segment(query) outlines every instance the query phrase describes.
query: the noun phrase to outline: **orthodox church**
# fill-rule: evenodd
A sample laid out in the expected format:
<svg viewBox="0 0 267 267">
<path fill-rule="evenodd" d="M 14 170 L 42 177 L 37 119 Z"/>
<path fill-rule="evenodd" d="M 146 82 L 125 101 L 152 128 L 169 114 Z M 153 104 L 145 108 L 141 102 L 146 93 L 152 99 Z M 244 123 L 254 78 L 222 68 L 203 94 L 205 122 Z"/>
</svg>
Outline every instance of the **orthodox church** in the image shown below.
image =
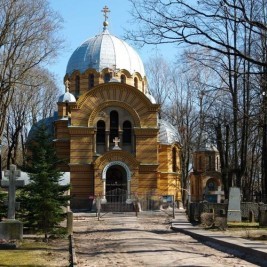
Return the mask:
<svg viewBox="0 0 267 267">
<path fill-rule="evenodd" d="M 176 201 L 181 201 L 180 188 L 180 147 L 176 129 L 167 122 L 159 119 L 159 106 L 149 91 L 143 63 L 136 51 L 124 41 L 109 33 L 108 28 L 107 15 L 109 11 L 106 6 L 103 10 L 105 17 L 103 32 L 87 40 L 74 51 L 67 64 L 66 74 L 64 78 L 65 92 L 58 100 L 58 113 L 57 118 L 54 122 L 55 146 L 59 157 L 66 160 L 66 164 L 60 167 L 62 171 L 70 173 L 71 193 L 72 198 L 71 203 L 71 208 L 87 208 L 93 196 L 101 196 L 102 203 L 107 203 L 109 193 L 118 189 L 126 194 L 127 201 L 131 199 L 133 195 L 148 193 L 160 195 L 174 195 Z"/>
</svg>

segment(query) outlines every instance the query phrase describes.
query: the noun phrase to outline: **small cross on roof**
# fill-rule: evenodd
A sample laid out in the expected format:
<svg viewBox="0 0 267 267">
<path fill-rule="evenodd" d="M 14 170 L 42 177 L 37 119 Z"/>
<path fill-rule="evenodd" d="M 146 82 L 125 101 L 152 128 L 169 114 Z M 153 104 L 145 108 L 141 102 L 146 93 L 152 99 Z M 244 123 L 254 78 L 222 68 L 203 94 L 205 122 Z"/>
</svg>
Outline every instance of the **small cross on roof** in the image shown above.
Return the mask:
<svg viewBox="0 0 267 267">
<path fill-rule="evenodd" d="M 101 11 L 104 13 L 105 21 L 107 21 L 108 15 L 107 15 L 110 11 L 108 7 L 106 5 Z"/>
</svg>

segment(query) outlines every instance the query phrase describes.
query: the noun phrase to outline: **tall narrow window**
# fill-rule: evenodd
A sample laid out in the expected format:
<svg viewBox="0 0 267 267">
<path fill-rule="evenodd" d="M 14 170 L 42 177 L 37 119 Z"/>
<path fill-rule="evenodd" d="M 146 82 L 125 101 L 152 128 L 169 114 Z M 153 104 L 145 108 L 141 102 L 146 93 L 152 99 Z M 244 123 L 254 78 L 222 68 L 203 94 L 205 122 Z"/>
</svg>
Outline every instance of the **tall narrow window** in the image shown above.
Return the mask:
<svg viewBox="0 0 267 267">
<path fill-rule="evenodd" d="M 177 172 L 177 165 L 176 158 L 177 160 L 176 148 L 173 148 L 172 151 L 172 170 L 173 172 Z"/>
<path fill-rule="evenodd" d="M 132 126 L 130 121 L 125 121 L 123 124 L 123 144 L 131 144 L 132 140 Z"/>
<path fill-rule="evenodd" d="M 217 155 L 216 160 L 216 171 L 219 171 L 219 157 Z"/>
<path fill-rule="evenodd" d="M 126 76 L 122 74 L 121 77 L 121 83 L 125 84 L 126 82 Z"/>
<path fill-rule="evenodd" d="M 134 87 L 138 89 L 138 80 L 135 76 L 134 81 Z"/>
<path fill-rule="evenodd" d="M 102 120 L 101 120 L 97 122 L 97 133 L 96 140 L 97 144 L 105 144 L 105 122 Z"/>
<path fill-rule="evenodd" d="M 212 157 L 213 156 L 209 155 L 208 160 L 208 165 L 209 163 L 208 168 L 210 170 L 212 170 Z"/>
<path fill-rule="evenodd" d="M 80 77 L 77 75 L 75 79 L 75 94 L 77 97 L 80 93 Z"/>
<path fill-rule="evenodd" d="M 198 165 L 198 169 L 201 170 L 202 170 L 202 158 L 200 155 L 198 159 L 199 160 Z"/>
<path fill-rule="evenodd" d="M 88 79 L 88 88 L 90 89 L 94 87 L 94 74 L 89 74 Z"/>
<path fill-rule="evenodd" d="M 118 131 L 118 127 L 119 119 L 118 112 L 116 111 L 111 111 L 110 114 L 110 143 L 112 143 L 115 137 L 119 137 Z"/>
<path fill-rule="evenodd" d="M 104 82 L 107 83 L 110 81 L 111 77 L 110 73 L 105 73 L 104 78 Z"/>
</svg>

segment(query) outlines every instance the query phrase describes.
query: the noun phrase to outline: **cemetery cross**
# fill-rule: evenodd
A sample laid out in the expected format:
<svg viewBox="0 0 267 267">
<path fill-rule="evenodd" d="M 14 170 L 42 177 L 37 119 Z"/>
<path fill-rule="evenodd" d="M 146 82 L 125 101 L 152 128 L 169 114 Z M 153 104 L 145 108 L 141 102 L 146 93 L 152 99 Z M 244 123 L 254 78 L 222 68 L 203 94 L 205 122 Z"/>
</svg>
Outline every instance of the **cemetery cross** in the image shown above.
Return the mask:
<svg viewBox="0 0 267 267">
<path fill-rule="evenodd" d="M 10 165 L 10 170 L 6 170 L 4 173 L 4 176 L 9 178 L 8 187 L 8 219 L 16 220 L 15 219 L 15 214 L 16 204 L 17 204 L 15 200 L 16 198 L 16 187 L 19 186 L 24 186 L 24 181 L 22 180 L 16 180 L 17 178 L 21 176 L 20 170 L 18 170 L 16 169 L 16 165 Z M 2 180 L 2 186 L 5 185 L 3 186 L 7 185 L 3 183 L 4 181 Z"/>
</svg>

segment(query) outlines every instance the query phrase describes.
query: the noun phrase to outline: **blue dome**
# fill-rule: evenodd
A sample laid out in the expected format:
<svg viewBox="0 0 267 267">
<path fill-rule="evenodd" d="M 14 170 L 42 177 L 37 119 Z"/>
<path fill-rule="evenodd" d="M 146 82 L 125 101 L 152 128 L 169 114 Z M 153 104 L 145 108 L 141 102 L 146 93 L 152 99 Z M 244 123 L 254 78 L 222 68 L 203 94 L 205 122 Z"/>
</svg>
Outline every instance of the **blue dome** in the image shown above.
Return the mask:
<svg viewBox="0 0 267 267">
<path fill-rule="evenodd" d="M 124 41 L 110 34 L 108 30 L 104 30 L 101 34 L 87 40 L 80 46 L 76 49 L 70 58 L 67 66 L 66 73 L 70 75 L 73 71 L 77 70 L 82 73 L 89 68 L 94 69 L 99 72 L 106 68 L 115 69 L 124 69 L 128 71 L 132 74 L 136 72 L 140 74 L 143 78 L 145 75 L 144 67 L 142 61 L 136 51 Z"/>
</svg>

